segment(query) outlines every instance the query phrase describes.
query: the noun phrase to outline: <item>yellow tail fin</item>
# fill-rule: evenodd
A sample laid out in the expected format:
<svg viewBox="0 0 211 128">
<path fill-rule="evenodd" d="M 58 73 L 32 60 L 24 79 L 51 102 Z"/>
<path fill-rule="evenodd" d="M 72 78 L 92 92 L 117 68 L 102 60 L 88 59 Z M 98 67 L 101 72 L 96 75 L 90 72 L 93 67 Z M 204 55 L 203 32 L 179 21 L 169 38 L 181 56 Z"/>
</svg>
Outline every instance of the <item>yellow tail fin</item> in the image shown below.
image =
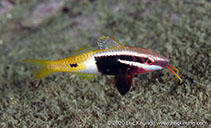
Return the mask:
<svg viewBox="0 0 211 128">
<path fill-rule="evenodd" d="M 39 66 L 39 69 L 33 73 L 33 77 L 36 79 L 40 79 L 54 72 L 54 70 L 55 69 L 51 68 L 50 64 L 52 61 L 45 60 L 33 59 L 25 59 L 24 62 L 28 62 Z"/>
</svg>

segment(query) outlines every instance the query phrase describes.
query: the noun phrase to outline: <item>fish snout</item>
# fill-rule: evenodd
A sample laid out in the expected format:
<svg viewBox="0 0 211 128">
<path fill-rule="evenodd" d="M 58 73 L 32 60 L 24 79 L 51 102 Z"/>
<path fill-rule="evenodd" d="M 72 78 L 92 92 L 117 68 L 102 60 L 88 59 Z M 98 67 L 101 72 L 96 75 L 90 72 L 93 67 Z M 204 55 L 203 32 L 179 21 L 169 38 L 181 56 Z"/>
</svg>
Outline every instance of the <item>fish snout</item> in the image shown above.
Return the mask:
<svg viewBox="0 0 211 128">
<path fill-rule="evenodd" d="M 164 58 L 157 60 L 154 62 L 154 66 L 155 65 L 159 66 L 163 68 L 168 66 L 169 60 L 167 58 Z"/>
</svg>

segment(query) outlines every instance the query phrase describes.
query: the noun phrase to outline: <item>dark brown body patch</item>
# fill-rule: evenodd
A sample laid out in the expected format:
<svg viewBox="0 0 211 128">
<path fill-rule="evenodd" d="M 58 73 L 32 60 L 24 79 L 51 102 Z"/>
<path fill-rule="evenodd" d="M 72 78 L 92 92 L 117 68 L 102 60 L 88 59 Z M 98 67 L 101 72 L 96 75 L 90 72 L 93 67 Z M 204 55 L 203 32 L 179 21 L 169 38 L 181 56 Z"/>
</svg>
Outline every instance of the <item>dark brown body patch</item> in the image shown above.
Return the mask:
<svg viewBox="0 0 211 128">
<path fill-rule="evenodd" d="M 119 71 L 120 70 L 126 70 L 130 69 L 130 71 L 133 70 L 135 70 L 136 67 L 133 67 L 126 64 L 124 64 L 118 61 L 118 59 L 123 60 L 131 61 L 136 62 L 144 63 L 143 58 L 126 55 L 120 55 L 118 56 L 107 56 L 95 57 L 97 67 L 99 72 L 100 72 L 107 75 L 116 75 Z"/>
<path fill-rule="evenodd" d="M 127 57 L 121 56 L 102 56 L 100 57 L 95 57 L 97 67 L 99 71 L 100 72 L 107 75 L 116 75 L 120 69 L 123 70 L 127 70 L 131 66 L 124 64 L 121 63 L 117 60 L 121 58 L 121 61 L 124 57 L 124 61 Z M 129 59 L 131 59 L 130 57 Z"/>
</svg>

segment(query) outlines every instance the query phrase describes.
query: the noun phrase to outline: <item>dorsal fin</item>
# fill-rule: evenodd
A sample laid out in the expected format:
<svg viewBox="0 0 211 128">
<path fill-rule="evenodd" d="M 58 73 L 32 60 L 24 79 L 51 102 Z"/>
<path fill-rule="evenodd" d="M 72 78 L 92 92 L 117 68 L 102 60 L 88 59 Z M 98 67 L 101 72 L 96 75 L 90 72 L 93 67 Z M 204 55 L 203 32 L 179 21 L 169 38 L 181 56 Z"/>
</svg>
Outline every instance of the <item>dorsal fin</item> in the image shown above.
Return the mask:
<svg viewBox="0 0 211 128">
<path fill-rule="evenodd" d="M 88 52 L 92 50 L 89 46 L 87 46 L 82 48 L 81 48 L 73 52 L 72 52 L 71 56 L 77 56 Z"/>
<path fill-rule="evenodd" d="M 99 50 L 100 49 L 105 49 L 113 47 L 123 47 L 125 46 L 121 44 L 113 38 L 109 36 L 101 36 L 98 38 L 98 42 L 97 42 Z"/>
</svg>

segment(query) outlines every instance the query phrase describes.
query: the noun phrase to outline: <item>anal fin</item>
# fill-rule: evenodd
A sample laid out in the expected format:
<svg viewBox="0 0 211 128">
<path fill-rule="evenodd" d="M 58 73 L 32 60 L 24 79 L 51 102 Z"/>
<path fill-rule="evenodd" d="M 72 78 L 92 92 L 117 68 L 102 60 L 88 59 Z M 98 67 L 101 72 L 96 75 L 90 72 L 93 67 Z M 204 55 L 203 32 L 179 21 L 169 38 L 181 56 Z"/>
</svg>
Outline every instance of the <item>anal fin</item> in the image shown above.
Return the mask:
<svg viewBox="0 0 211 128">
<path fill-rule="evenodd" d="M 84 79 L 86 79 L 90 80 L 94 78 L 96 74 L 92 74 L 82 73 L 73 73 L 75 74 L 81 78 Z"/>
<path fill-rule="evenodd" d="M 118 90 L 121 95 L 125 95 L 130 89 L 132 84 L 133 75 L 127 73 L 129 72 L 126 71 L 120 71 L 115 77 L 116 82 L 115 84 Z"/>
</svg>

